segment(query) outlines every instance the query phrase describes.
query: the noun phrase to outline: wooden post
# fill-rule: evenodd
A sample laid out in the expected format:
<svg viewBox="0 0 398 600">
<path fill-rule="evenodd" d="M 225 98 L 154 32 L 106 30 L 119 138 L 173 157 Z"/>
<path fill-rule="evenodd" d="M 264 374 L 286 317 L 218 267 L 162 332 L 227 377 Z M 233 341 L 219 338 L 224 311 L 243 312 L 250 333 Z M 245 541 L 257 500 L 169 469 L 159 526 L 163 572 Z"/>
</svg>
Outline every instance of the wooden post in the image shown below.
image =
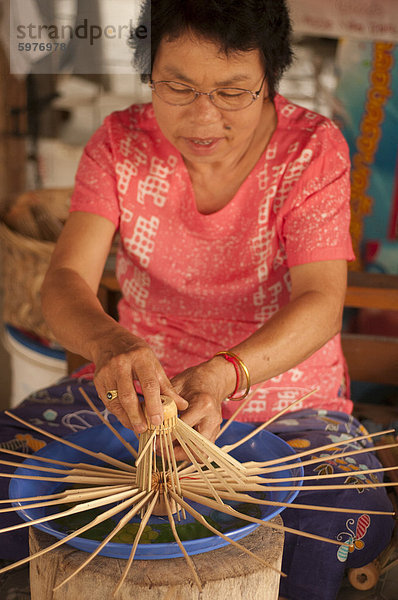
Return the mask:
<svg viewBox="0 0 398 600">
<path fill-rule="evenodd" d="M 123 570 L 125 564 L 123 560 L 98 556 L 84 569 L 64 586 L 53 592 L 53 588 L 60 583 L 82 563 L 88 554 L 65 545 L 32 561 L 30 571 L 32 600 L 69 600 L 74 597 L 83 600 L 110 600 Z M 201 600 L 278 600 L 279 576 L 277 572 L 264 566 L 253 558 L 229 545 L 213 551 L 191 557 L 203 586 Z M 160 560 L 135 560 L 125 582 L 117 595 L 117 600 L 128 600 L 135 598 L 142 600 L 198 600 L 199 593 L 184 558 Z M 280 569 L 283 549 L 283 531 L 261 527 L 239 542 L 269 563 L 273 568 Z M 55 540 L 45 533 L 31 526 L 30 531 L 30 550 L 32 554 L 52 544 Z M 281 516 L 276 516 L 275 523 L 282 524 Z"/>
</svg>

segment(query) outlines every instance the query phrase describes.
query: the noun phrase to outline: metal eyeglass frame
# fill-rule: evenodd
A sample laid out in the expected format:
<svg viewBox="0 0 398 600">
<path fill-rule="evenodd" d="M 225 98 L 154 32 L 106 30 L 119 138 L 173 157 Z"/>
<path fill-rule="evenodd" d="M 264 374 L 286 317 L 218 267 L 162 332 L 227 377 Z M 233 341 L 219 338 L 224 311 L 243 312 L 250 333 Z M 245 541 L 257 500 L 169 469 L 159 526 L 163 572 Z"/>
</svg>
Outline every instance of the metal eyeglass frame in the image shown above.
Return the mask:
<svg viewBox="0 0 398 600">
<path fill-rule="evenodd" d="M 266 79 L 266 75 L 264 75 L 261 85 L 258 91 L 254 92 L 250 90 L 242 88 L 227 87 L 222 87 L 216 88 L 209 92 L 200 91 L 191 86 L 171 80 L 162 80 L 154 81 L 150 78 L 149 86 L 156 95 L 164 102 L 173 106 L 186 106 L 194 102 L 199 96 L 204 95 L 208 96 L 214 106 L 221 110 L 234 111 L 244 110 L 244 109 L 249 107 L 254 102 L 258 99 L 264 85 Z M 192 100 L 183 104 L 178 104 L 169 102 L 156 93 L 156 83 L 174 83 L 185 87 L 194 92 L 194 96 Z M 216 104 L 213 97 L 214 93 L 220 90 L 226 90 L 225 89 L 250 93 L 252 97 L 252 102 L 246 106 L 239 108 L 231 108 L 221 107 Z"/>
</svg>

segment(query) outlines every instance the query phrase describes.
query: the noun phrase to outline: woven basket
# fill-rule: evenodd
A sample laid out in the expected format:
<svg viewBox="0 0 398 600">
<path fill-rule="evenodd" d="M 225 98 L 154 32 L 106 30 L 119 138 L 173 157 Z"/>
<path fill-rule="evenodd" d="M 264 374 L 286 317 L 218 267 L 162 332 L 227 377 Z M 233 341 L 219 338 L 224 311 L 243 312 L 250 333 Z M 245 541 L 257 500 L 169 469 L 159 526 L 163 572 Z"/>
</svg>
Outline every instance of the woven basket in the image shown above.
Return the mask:
<svg viewBox="0 0 398 600">
<path fill-rule="evenodd" d="M 17 327 L 33 333 L 50 341 L 55 341 L 55 337 L 45 323 L 41 309 L 40 290 L 56 243 L 36 240 L 13 231 L 0 221 L 1 274 L 3 293 L 3 321 Z"/>
</svg>

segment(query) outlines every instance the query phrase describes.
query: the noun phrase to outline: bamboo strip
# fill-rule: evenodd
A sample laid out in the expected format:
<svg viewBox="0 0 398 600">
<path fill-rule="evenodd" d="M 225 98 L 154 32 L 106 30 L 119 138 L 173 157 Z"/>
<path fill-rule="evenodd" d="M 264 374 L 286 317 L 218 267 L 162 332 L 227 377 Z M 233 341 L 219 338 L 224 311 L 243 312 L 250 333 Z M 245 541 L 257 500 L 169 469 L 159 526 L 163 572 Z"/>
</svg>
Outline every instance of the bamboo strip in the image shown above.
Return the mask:
<svg viewBox="0 0 398 600">
<path fill-rule="evenodd" d="M 101 477 L 104 473 L 101 471 L 96 471 L 77 468 L 73 468 L 67 471 L 66 469 L 59 469 L 24 463 L 22 464 L 18 462 L 0 460 L 0 465 L 9 466 L 13 466 L 17 468 L 22 466 L 25 469 L 51 473 L 88 476 L 88 478 L 95 477 Z M 115 478 L 116 479 L 121 479 L 131 480 L 131 474 L 114 470 L 110 470 L 105 476 L 109 479 Z"/>
<path fill-rule="evenodd" d="M 255 461 L 249 461 L 242 463 L 245 468 L 249 470 L 254 467 L 269 467 L 273 465 L 276 465 L 274 469 L 269 468 L 266 472 L 272 472 L 279 471 L 281 467 L 290 468 L 292 465 L 288 464 L 293 462 L 300 466 L 311 464 L 310 462 L 300 462 L 297 460 L 306 456 L 323 451 L 332 450 L 336 447 L 344 445 L 348 445 L 367 439 L 389 434 L 396 431 L 393 429 L 359 436 L 324 445 L 301 452 L 261 462 Z M 194 469 L 192 465 L 182 468 L 180 464 L 180 475 L 184 474 L 185 475 L 194 471 Z M 376 447 L 369 447 L 356 452 L 364 452 L 375 451 Z M 324 460 L 324 458 L 322 457 L 318 459 L 313 459 L 314 462 Z M 353 451 L 349 451 L 346 455 L 355 452 Z M 392 446 L 388 445 L 387 447 L 394 447 L 394 443 Z M 382 450 L 386 448 L 386 446 L 382 446 Z"/>
<path fill-rule="evenodd" d="M 36 453 L 32 455 L 27 455 L 24 453 L 2 448 L 0 448 L 0 452 L 8 454 L 14 456 L 23 458 L 25 460 L 31 459 L 31 460 L 64 466 L 70 468 L 80 468 L 88 470 L 96 471 L 104 473 L 110 473 L 114 474 L 116 472 L 114 468 L 105 467 L 98 465 L 87 463 L 81 462 L 77 463 L 62 461 L 54 459 L 47 457 L 40 456 Z M 18 463 L 18 466 L 23 466 L 24 463 Z"/>
<path fill-rule="evenodd" d="M 44 481 L 48 481 L 66 483 L 78 483 L 83 484 L 88 483 L 92 484 L 96 483 L 104 485 L 109 484 L 122 485 L 126 483 L 126 479 L 124 477 L 119 479 L 114 478 L 96 477 L 92 476 L 88 478 L 88 477 L 77 476 L 55 477 L 51 477 L 27 475 L 21 475 L 13 473 L 0 473 L 0 477 L 10 478 L 15 479 L 26 479 Z"/>
<path fill-rule="evenodd" d="M 335 473 L 319 475 L 313 475 L 289 477 L 280 477 L 272 478 L 260 477 L 256 479 L 263 479 L 265 483 L 272 483 L 276 481 L 280 482 L 307 481 L 312 480 L 327 479 L 331 479 L 340 477 L 344 477 L 369 474 L 392 471 L 398 469 L 398 465 L 391 467 L 384 467 L 372 469 L 368 469 L 364 470 L 360 469 L 355 471 L 348 471 L 339 473 Z"/>
<path fill-rule="evenodd" d="M 249 394 L 239 405 L 237 409 L 227 421 L 220 430 L 216 438 L 217 439 L 223 434 L 230 425 L 236 418 L 238 415 L 245 407 L 251 399 L 251 394 Z"/>
<path fill-rule="evenodd" d="M 265 567 L 277 572 L 281 576 L 286 577 L 286 574 L 280 571 L 252 552 L 234 540 L 228 537 L 209 524 L 203 516 L 190 505 L 181 497 L 179 497 L 170 491 L 170 495 L 183 506 L 196 520 L 204 525 L 208 529 L 232 545 L 236 547 L 247 554 L 252 557 L 259 562 Z M 279 528 L 282 526 L 274 527 L 274 522 L 270 527 Z M 225 507 L 228 505 L 222 505 Z"/>
<path fill-rule="evenodd" d="M 103 506 L 137 495 L 137 491 L 128 490 L 128 491 L 107 496 L 105 500 L 102 498 L 96 500 L 83 503 L 61 512 L 52 514 L 15 525 L 0 529 L 0 533 L 18 530 L 32 525 L 36 525 L 44 522 L 68 516 Z"/>
<path fill-rule="evenodd" d="M 292 508 L 325 512 L 351 513 L 354 514 L 363 514 L 364 509 L 341 508 L 335 507 L 329 507 L 317 505 L 299 504 L 295 502 L 291 503 L 260 499 L 254 497 L 243 493 L 237 493 L 231 494 L 224 491 L 220 491 L 220 495 L 226 500 L 232 501 L 245 502 L 264 505 L 288 508 Z M 395 512 L 367 510 L 365 510 L 367 514 L 386 516 L 395 516 Z"/>
<path fill-rule="evenodd" d="M 77 493 L 84 491 L 97 489 L 99 490 L 104 489 L 108 489 L 112 490 L 114 488 L 113 484 L 112 485 L 99 487 L 96 486 L 92 488 L 76 488 L 57 493 L 55 494 L 39 496 L 35 496 L 13 499 L 6 499 L 0 500 L 0 504 L 9 503 L 7 504 L 15 503 L 20 502 L 18 503 L 26 502 L 44 500 L 48 499 L 49 500 L 55 499 L 61 497 L 65 494 L 68 493 L 72 494 Z"/>
<path fill-rule="evenodd" d="M 168 470 L 166 468 L 164 452 L 163 441 L 163 435 L 160 435 L 159 438 L 160 443 L 161 459 L 162 465 L 163 483 L 164 489 L 166 489 L 167 483 L 167 474 Z"/>
<path fill-rule="evenodd" d="M 264 486 L 257 484 L 242 483 L 241 485 L 236 487 L 236 490 L 251 491 L 304 491 L 338 490 L 343 489 L 371 489 L 379 487 L 383 487 L 398 486 L 398 482 L 389 482 L 366 484 L 350 484 L 332 485 L 300 486 L 277 486 L 268 484 Z M 188 483 L 184 484 L 184 490 L 189 485 Z"/>
<path fill-rule="evenodd" d="M 231 492 L 234 491 L 232 486 L 227 482 L 228 472 L 221 468 L 216 469 L 205 453 L 202 450 L 198 444 L 192 439 L 191 442 L 191 448 L 198 456 L 203 462 L 208 469 L 208 471 L 206 474 L 206 479 L 210 482 L 213 474 L 215 480 L 216 480 L 227 489 Z M 225 471 L 226 475 L 224 478 L 223 471 Z"/>
<path fill-rule="evenodd" d="M 147 489 L 151 491 L 153 483 L 152 478 L 154 461 L 156 464 L 156 460 L 151 450 L 146 454 L 146 458 L 148 465 L 146 470 L 147 478 Z M 153 441 L 153 445 L 155 446 L 156 442 L 155 438 Z"/>
<path fill-rule="evenodd" d="M 281 457 L 261 462 L 249 461 L 243 464 L 248 468 L 251 464 L 260 465 L 266 467 L 282 463 L 284 464 L 292 461 L 296 461 L 310 454 L 328 450 L 344 445 L 349 445 L 365 439 L 369 439 L 390 433 L 395 432 L 395 429 L 363 435 L 335 442 L 331 442 L 325 445 L 303 451 L 299 453 L 293 454 L 285 457 Z M 378 448 L 372 447 L 371 450 L 374 451 Z"/>
<path fill-rule="evenodd" d="M 109 486 L 108 491 L 104 490 L 99 491 L 98 489 L 78 494 L 70 494 L 64 495 L 60 498 L 52 500 L 34 502 L 34 503 L 28 505 L 16 506 L 0 510 L 0 513 L 13 512 L 23 510 L 30 510 L 33 508 L 41 508 L 71 502 L 79 502 L 83 500 L 101 497 L 105 497 L 111 489 L 113 493 L 116 493 L 134 489 L 130 486 L 122 486 L 118 487 L 114 486 Z"/>
<path fill-rule="evenodd" d="M 273 488 L 269 487 L 268 489 L 278 491 L 283 490 L 293 491 L 295 490 L 299 491 L 312 490 L 314 491 L 325 490 L 356 489 L 358 488 L 363 489 L 371 489 L 379 487 L 387 487 L 398 486 L 398 481 L 393 482 L 388 482 L 369 484 L 345 484 L 341 485 L 309 486 L 303 486 L 293 487 L 295 486 L 282 487 L 278 490 L 274 486 Z"/>
<path fill-rule="evenodd" d="M 177 493 L 181 496 L 181 487 L 180 480 L 178 474 L 178 470 L 174 452 L 173 443 L 170 431 L 167 434 L 167 439 L 170 452 L 173 464 L 173 467 L 175 475 L 174 479 L 177 487 Z M 178 510 L 177 515 L 180 521 L 180 514 L 181 506 L 177 505 Z M 182 514 L 184 520 L 186 517 L 185 509 L 182 509 Z M 175 489 L 173 486 L 173 490 L 175 493 Z"/>
<path fill-rule="evenodd" d="M 193 486 L 189 484 L 184 484 L 182 488 L 184 493 L 187 491 L 191 493 L 194 493 L 200 495 L 204 500 L 207 498 L 211 499 L 210 498 L 209 494 L 204 486 L 197 485 Z M 236 492 L 232 492 L 234 493 L 229 492 L 232 501 L 235 501 L 234 500 L 238 501 L 238 493 Z M 225 490 L 219 490 L 222 497 Z M 250 487 L 249 490 L 250 492 Z"/>
<path fill-rule="evenodd" d="M 149 451 L 144 454 L 145 458 L 145 472 L 144 470 L 146 477 L 146 488 L 148 491 L 152 490 L 152 481 L 153 465 L 156 460 L 154 460 L 154 456 L 152 452 L 153 451 Z M 156 442 L 154 439 L 154 444 L 156 444 Z M 143 508 L 142 511 L 144 510 Z"/>
<path fill-rule="evenodd" d="M 269 526 L 314 539 L 333 543 L 340 546 L 341 542 L 272 524 L 240 513 L 228 505 L 223 504 L 222 498 L 235 501 L 247 501 L 259 504 L 269 504 L 275 506 L 286 506 L 290 508 L 298 508 L 342 512 L 350 509 L 334 509 L 334 507 L 314 507 L 310 505 L 296 505 L 288 503 L 279 503 L 271 501 L 260 501 L 239 491 L 257 490 L 266 491 L 315 490 L 329 489 L 327 490 L 385 487 L 392 485 L 398 485 L 398 482 L 374 484 L 298 486 L 280 486 L 270 485 L 264 486 L 268 481 L 271 485 L 277 483 L 325 478 L 353 476 L 397 469 L 396 466 L 385 469 L 370 469 L 366 471 L 339 473 L 323 476 L 316 476 L 277 478 L 268 479 L 255 475 L 278 471 L 291 461 L 296 461 L 290 467 L 294 466 L 300 456 L 311 454 L 326 449 L 334 449 L 339 445 L 349 445 L 356 441 L 370 438 L 376 435 L 384 435 L 390 432 L 380 432 L 376 434 L 369 434 L 331 444 L 287 457 L 259 463 L 252 461 L 242 464 L 232 457 L 223 452 L 224 448 L 234 449 L 230 446 L 225 446 L 221 449 L 216 446 L 197 432 L 188 427 L 183 421 L 178 420 L 175 431 L 177 439 L 187 454 L 193 458 L 193 465 L 187 469 L 181 471 L 180 476 L 196 469 L 197 473 L 186 481 L 180 482 L 179 477 L 174 475 L 178 471 L 175 458 L 170 432 L 160 432 L 159 437 L 164 487 L 164 496 L 168 515 L 177 544 L 179 539 L 171 511 L 168 494 L 177 501 L 177 507 L 187 508 L 191 515 L 194 510 L 182 497 L 184 495 L 211 508 L 230 514 L 234 514 L 250 522 L 254 522 L 264 526 Z M 63 512 L 23 524 L 25 526 L 46 520 L 51 520 L 114 502 L 117 496 L 124 506 L 128 501 L 130 506 L 136 504 L 132 510 L 137 512 L 148 504 L 149 499 L 154 492 L 148 494 L 137 504 L 138 500 L 144 493 L 130 487 L 127 491 L 124 487 L 125 479 L 131 477 L 125 470 L 129 465 L 120 463 L 123 467 L 123 474 L 112 469 L 108 469 L 107 477 L 98 478 L 99 470 L 93 465 L 88 469 L 80 469 L 85 463 L 70 463 L 74 467 L 69 471 L 32 465 L 23 465 L 28 468 L 55 473 L 68 473 L 68 476 L 61 479 L 62 483 L 84 477 L 91 483 L 100 480 L 102 484 L 110 479 L 121 484 L 117 490 L 124 490 L 116 493 L 114 486 L 102 486 L 112 488 L 113 494 L 105 500 L 103 492 L 95 491 L 82 493 L 78 498 L 91 499 Z M 145 443 L 145 436 L 140 436 L 141 449 L 139 461 L 143 461 L 144 469 L 144 478 L 148 486 L 152 486 L 152 451 L 151 444 L 155 437 L 156 430 Z M 146 512 L 135 540 L 128 564 L 115 592 L 119 590 L 127 574 L 128 569 L 133 561 L 137 545 L 155 504 L 155 497 Z M 328 458 L 319 457 L 300 464 L 308 464 L 376 450 L 372 447 L 334 455 Z M 78 449 L 91 455 L 96 458 L 106 456 L 101 453 L 94 453 L 32 426 L 35 429 L 49 437 Z M 234 445 L 235 448 L 252 437 L 267 426 L 269 422 L 262 425 Z M 54 498 L 54 502 L 45 502 L 40 505 L 49 506 L 71 500 L 72 493 L 64 500 Z M 316 391 L 312 392 L 297 400 L 272 419 L 273 421 L 293 406 Z M 119 524 L 102 543 L 102 547 L 117 533 Z M 203 517 L 197 513 L 203 520 L 206 527 L 222 537 L 221 533 L 211 527 Z M 198 455 L 208 470 L 204 472 L 199 462 L 195 458 L 194 454 Z M 58 481 L 58 478 L 28 477 L 23 478 Z M 56 588 L 60 587 L 84 567 L 83 565 Z M 20 463 L 14 463 L 0 460 L 0 464 L 20 466 Z M 115 514 L 121 510 L 119 506 L 105 512 Z M 6 413 L 24 424 L 30 425 L 14 415 Z M 100 550 L 94 552 L 84 564 L 88 563 Z M 369 514 L 394 514 L 374 511 L 369 511 Z M 13 526 L 0 531 L 9 531 L 21 526 Z M 221 467 L 216 468 L 212 465 L 211 461 L 217 462 Z M 116 460 L 111 457 L 107 457 L 111 465 Z M 398 444 L 386 444 L 387 448 L 398 446 Z M 0 474 L 0 476 L 19 477 L 13 475 L 5 474 Z M 172 490 L 167 488 L 169 479 Z M 270 468 L 270 464 L 279 465 L 274 468 Z M 94 526 L 90 523 L 87 528 Z M 79 501 L 74 494 L 75 501 Z M 130 499 L 125 500 L 128 494 Z M 225 536 L 228 542 L 232 541 Z M 39 552 L 36 557 L 44 552 Z M 104 466 L 98 468 L 104 470 Z M 10 565 L 11 568 L 18 565 Z M 75 532 L 74 537 L 79 534 Z M 156 461 L 154 467 L 156 471 Z M 22 508 L 32 508 L 27 506 Z"/>
<path fill-rule="evenodd" d="M 147 489 L 152 489 L 152 480 L 153 468 L 155 464 L 156 466 L 156 454 L 151 451 L 147 453 L 146 452 L 148 462 L 149 464 L 147 468 Z M 154 439 L 153 442 L 153 448 L 155 448 L 156 444 L 156 439 Z"/>
<path fill-rule="evenodd" d="M 178 431 L 176 427 L 175 433 L 177 441 L 179 442 L 184 451 L 190 459 L 197 469 L 197 473 L 201 475 L 200 476 L 210 494 L 214 496 L 221 504 L 223 502 L 214 487 L 205 475 L 202 470 L 200 466 L 193 455 Z"/>
<path fill-rule="evenodd" d="M 303 396 L 297 399 L 290 404 L 275 415 L 273 416 L 267 421 L 261 425 L 261 428 L 266 428 L 271 424 L 282 416 L 287 412 L 291 410 L 293 406 L 295 406 L 300 402 L 305 400 L 312 395 L 318 391 L 319 391 L 319 388 L 314 388 Z"/>
<path fill-rule="evenodd" d="M 155 459 L 152 455 L 152 451 L 150 445 L 154 440 L 157 431 L 152 432 L 148 429 L 139 436 L 138 464 L 137 469 L 137 483 L 140 489 L 144 489 L 149 492 L 152 488 L 152 480 L 153 464 L 155 464 Z"/>
<path fill-rule="evenodd" d="M 374 447 L 368 447 L 357 450 L 347 451 L 340 453 L 334 454 L 330 454 L 329 457 L 323 456 L 308 460 L 309 461 L 299 462 L 296 466 L 307 466 L 330 460 L 334 460 L 338 458 L 343 458 L 349 456 L 353 456 L 364 453 L 375 452 L 376 448 Z M 277 466 L 273 468 L 266 467 L 265 466 L 261 472 L 264 474 L 281 471 L 281 466 Z M 378 446 L 377 445 L 377 449 L 384 449 L 398 447 L 398 444 L 394 443 L 395 444 L 389 444 Z M 287 465 L 287 468 L 294 466 L 294 462 L 293 465 Z M 257 463 L 261 465 L 265 463 Z"/>
<path fill-rule="evenodd" d="M 137 505 L 121 518 L 115 527 L 88 557 L 81 565 L 59 584 L 53 588 L 53 592 L 57 591 L 88 565 L 102 549 L 135 515 L 154 493 L 154 491 L 150 492 L 139 501 Z"/>
<path fill-rule="evenodd" d="M 34 559 L 47 553 L 66 543 L 76 537 L 108 519 L 110 513 L 117 514 L 115 509 L 115 507 L 97 516 L 93 521 L 77 530 L 51 545 L 41 550 L 34 554 L 17 561 L 0 569 L 0 574 L 7 572 L 29 562 Z M 124 501 L 116 507 L 118 510 L 117 512 L 121 512 L 132 503 L 130 498 Z"/>
<path fill-rule="evenodd" d="M 256 435 L 270 424 L 275 420 L 291 409 L 291 407 L 297 404 L 298 402 L 306 400 L 306 399 L 317 391 L 319 390 L 317 387 L 296 400 L 269 420 L 262 424 L 247 435 L 242 438 L 233 444 L 225 445 L 221 448 L 228 453 L 230 452 L 249 440 Z"/>
<path fill-rule="evenodd" d="M 126 563 L 124 570 L 120 579 L 114 592 L 113 597 L 115 597 L 123 584 L 133 561 L 139 541 L 145 528 L 148 521 L 154 509 L 154 507 L 159 497 L 159 492 L 156 492 L 155 496 L 152 501 L 145 514 L 140 524 L 139 528 L 135 537 L 132 549 L 129 558 Z"/>
<path fill-rule="evenodd" d="M 139 488 L 143 489 L 144 485 L 143 484 L 143 466 L 141 465 L 136 471 L 136 482 Z M 144 440 L 144 436 L 143 438 L 140 434 L 139 439 L 138 456 L 140 456 L 142 452 L 142 450 L 145 444 Z"/>
<path fill-rule="evenodd" d="M 135 459 L 136 459 L 138 455 L 136 450 L 131 446 L 112 425 L 110 422 L 106 420 L 102 414 L 94 404 L 89 397 L 85 391 L 81 386 L 79 390 L 83 397 L 90 407 L 95 413 L 99 418 L 117 438 Z"/>
<path fill-rule="evenodd" d="M 339 541 L 294 529 L 259 519 L 250 516 L 235 510 L 227 504 L 220 506 L 213 501 L 207 498 L 204 498 L 197 494 L 185 491 L 185 495 L 190 499 L 201 504 L 230 515 L 235 516 L 254 523 L 258 523 L 259 525 L 278 529 L 304 537 L 337 545 L 347 545 L 349 544 L 340 542 Z"/>
<path fill-rule="evenodd" d="M 37 432 L 65 445 L 69 446 L 79 451 L 109 464 L 111 464 L 117 467 L 123 471 L 129 471 L 135 473 L 135 468 L 123 462 L 113 458 L 101 452 L 97 453 L 91 451 L 68 440 L 61 438 L 42 429 L 34 425 L 7 411 L 4 414 L 17 421 L 29 428 L 37 431 Z"/>
<path fill-rule="evenodd" d="M 175 459 L 173 463 L 172 457 L 175 458 L 174 454 L 173 447 L 169 448 L 169 441 L 171 440 L 170 431 L 166 431 L 164 435 L 164 442 L 168 464 L 169 464 L 170 475 L 169 479 L 171 487 L 172 487 L 174 492 L 176 492 L 177 475 L 174 469 L 175 467 Z M 180 515 L 180 508 L 177 504 L 177 517 L 179 522 L 181 518 Z M 167 493 L 167 480 L 165 486 L 164 497 Z"/>
<path fill-rule="evenodd" d="M 176 429 L 180 431 L 183 429 L 186 436 L 189 440 L 193 438 L 202 444 L 203 448 L 208 454 L 211 459 L 221 464 L 226 468 L 229 469 L 235 473 L 238 478 L 245 470 L 245 469 L 240 462 L 231 456 L 227 455 L 223 450 L 211 442 L 197 431 L 193 430 L 180 419 L 178 419 Z"/>
<path fill-rule="evenodd" d="M 178 467 L 178 472 L 180 472 L 187 468 L 188 466 L 192 466 L 189 460 L 185 460 L 181 462 L 181 463 Z"/>
<path fill-rule="evenodd" d="M 198 574 L 194 564 L 191 558 L 188 554 L 179 537 L 172 514 L 169 501 L 167 492 L 165 495 L 165 500 L 168 518 L 175 539 L 193 575 L 196 584 L 200 592 L 202 592 L 203 588 Z"/>
<path fill-rule="evenodd" d="M 230 465 L 232 468 L 231 462 L 232 460 L 235 467 L 238 465 L 239 470 L 237 471 L 235 480 L 239 482 L 239 479 L 242 467 L 242 463 L 230 456 L 217 446 L 202 436 L 196 431 L 184 423 L 184 421 L 178 420 L 182 425 L 188 436 L 190 432 L 193 432 L 189 438 L 198 443 L 197 438 L 198 438 L 203 446 L 206 447 L 208 454 L 212 459 L 223 465 Z M 194 471 L 195 467 L 191 464 L 188 468 L 189 461 L 185 461 L 178 467 L 178 471 L 185 474 Z"/>
<path fill-rule="evenodd" d="M 269 478 L 262 476 L 263 473 L 268 474 L 267 470 L 264 471 L 260 469 L 250 469 L 249 476 L 243 479 L 241 483 L 248 481 L 255 483 L 265 483 L 265 484 L 278 482 L 278 483 L 294 481 L 303 481 L 325 479 L 361 475 L 392 471 L 398 469 L 398 464 L 397 466 L 376 468 L 372 469 L 359 469 L 355 471 L 353 470 L 336 473 L 298 476 L 284 477 L 275 477 Z M 190 479 L 193 483 L 196 480 L 191 477 Z M 321 462 L 318 458 L 315 462 Z M 302 466 L 306 466 L 306 463 L 302 463 Z M 211 474 L 208 478 L 212 479 Z M 309 461 L 311 465 L 313 461 Z"/>
<path fill-rule="evenodd" d="M 156 430 L 154 430 L 146 442 L 142 450 L 140 450 L 140 454 L 138 455 L 137 453 L 137 458 L 135 464 L 136 468 L 138 467 L 144 457 L 144 455 L 147 451 L 153 440 L 156 435 Z"/>
</svg>

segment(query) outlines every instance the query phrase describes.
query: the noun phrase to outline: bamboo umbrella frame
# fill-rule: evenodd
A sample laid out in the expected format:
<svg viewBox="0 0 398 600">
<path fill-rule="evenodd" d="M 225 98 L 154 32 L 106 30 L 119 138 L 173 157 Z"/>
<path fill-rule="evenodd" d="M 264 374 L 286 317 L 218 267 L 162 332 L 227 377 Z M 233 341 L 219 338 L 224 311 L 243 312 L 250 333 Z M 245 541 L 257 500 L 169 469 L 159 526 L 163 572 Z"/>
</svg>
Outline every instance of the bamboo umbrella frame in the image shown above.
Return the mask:
<svg viewBox="0 0 398 600">
<path fill-rule="evenodd" d="M 32 458 L 49 466 L 23 464 L 26 474 L 0 473 L 1 477 L 58 482 L 79 486 L 54 494 L 14 499 L 18 506 L 0 508 L 0 513 L 36 508 L 72 505 L 71 509 L 64 507 L 58 512 L 1 529 L 0 534 L 98 508 L 103 511 L 87 524 L 39 552 L 0 569 L 0 574 L 30 561 L 64 544 L 106 520 L 126 511 L 114 528 L 78 568 L 54 589 L 59 588 L 80 572 L 131 519 L 139 514 L 141 519 L 126 566 L 114 592 L 116 598 L 134 560 L 138 544 L 151 515 L 166 515 L 174 537 L 186 561 L 198 590 L 202 590 L 202 584 L 194 565 L 178 535 L 175 520 L 185 519 L 187 513 L 213 533 L 252 557 L 268 568 L 275 569 L 264 560 L 216 529 L 191 505 L 190 501 L 264 527 L 275 528 L 300 536 L 341 546 L 340 541 L 297 530 L 256 518 L 234 509 L 228 502 L 242 502 L 274 507 L 358 514 L 364 510 L 273 501 L 254 497 L 249 492 L 356 489 L 357 485 L 340 484 L 312 485 L 307 482 L 346 477 L 347 473 L 306 476 L 275 477 L 280 470 L 315 464 L 328 459 L 324 456 L 314 457 L 316 453 L 334 451 L 330 458 L 336 459 L 373 451 L 373 446 L 351 451 L 346 449 L 350 444 L 390 433 L 394 430 L 362 435 L 291 455 L 261 462 L 256 461 L 240 462 L 231 456 L 230 452 L 256 435 L 284 413 L 316 391 L 312 390 L 246 436 L 234 443 L 220 448 L 179 419 L 174 401 L 167 397 L 161 396 L 164 411 L 163 424 L 154 427 L 147 418 L 148 429 L 139 436 L 138 453 L 101 414 L 81 387 L 81 393 L 91 408 L 123 445 L 135 461 L 134 467 L 102 452 L 94 452 L 29 424 L 19 417 L 7 411 L 9 417 L 60 443 L 71 447 L 107 465 L 61 461 L 39 456 Z M 181 445 L 188 459 L 178 466 L 174 454 L 174 443 Z M 361 483 L 361 488 L 373 488 L 398 485 L 391 483 Z M 398 469 L 397 467 L 362 470 L 360 474 L 371 474 Z M 20 458 L 27 455 L 8 449 L 0 449 L 1 453 Z M 219 433 L 224 432 L 244 407 L 243 403 Z M 19 467 L 20 463 L 10 460 L 0 460 L 0 465 Z M 369 510 L 368 514 L 392 516 L 393 512 Z M 381 448 L 397 448 L 398 444 L 384 444 Z M 336 448 L 345 445 L 345 450 L 336 454 Z M 12 501 L 1 499 L 0 506 Z M 310 459 L 300 460 L 311 455 Z"/>
</svg>

